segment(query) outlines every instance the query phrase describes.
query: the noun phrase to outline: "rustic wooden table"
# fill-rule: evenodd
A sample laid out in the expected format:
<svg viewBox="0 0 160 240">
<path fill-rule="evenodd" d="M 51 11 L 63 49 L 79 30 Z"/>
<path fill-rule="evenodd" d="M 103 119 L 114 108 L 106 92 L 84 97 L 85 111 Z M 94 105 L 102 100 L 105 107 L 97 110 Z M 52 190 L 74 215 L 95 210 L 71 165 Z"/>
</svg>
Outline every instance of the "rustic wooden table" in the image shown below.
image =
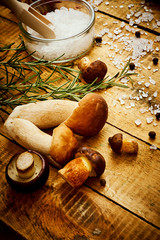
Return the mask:
<svg viewBox="0 0 160 240">
<path fill-rule="evenodd" d="M 106 168 L 102 178 L 106 180 L 106 186 L 101 186 L 100 179 L 88 179 L 80 189 L 74 189 L 70 186 L 59 176 L 55 167 L 51 165 L 49 177 L 45 185 L 40 189 L 32 193 L 18 193 L 9 186 L 5 178 L 5 168 L 10 158 L 23 148 L 7 139 L 4 135 L 0 135 L 0 179 L 0 223 L 5 225 L 6 234 L 1 226 L 1 239 L 14 239 L 14 234 L 9 228 L 13 229 L 18 234 L 15 239 L 24 238 L 29 240 L 50 239 L 58 240 L 63 239 L 68 240 L 111 239 L 115 240 L 124 239 L 140 240 L 144 239 L 153 240 L 160 239 L 160 122 L 156 118 L 154 109 L 160 109 L 160 60 L 158 65 L 154 65 L 152 59 L 156 56 L 160 59 L 160 5 L 155 1 L 147 1 L 125 0 L 109 1 L 91 1 L 95 8 L 96 14 L 96 20 L 95 25 L 96 35 L 102 35 L 102 44 L 95 44 L 88 54 L 91 60 L 101 59 L 108 65 L 108 73 L 111 77 L 124 66 L 128 57 L 133 57 L 132 62 L 136 63 L 135 71 L 139 74 L 134 78 L 134 87 L 128 83 L 129 88 L 124 89 L 116 86 L 99 92 L 107 101 L 109 109 L 109 114 L 106 124 L 99 134 L 85 141 L 85 144 L 101 152 L 106 160 Z M 17 20 L 10 10 L 0 5 L 0 46 L 13 42 L 17 43 L 20 32 L 17 24 Z M 123 133 L 125 137 L 133 139 L 138 142 L 139 150 L 137 155 L 114 154 L 108 144 L 108 137 L 119 132 Z M 141 31 L 141 43 L 137 44 L 134 31 Z M 147 134 L 151 131 L 156 132 L 156 137 L 153 141 Z M 142 122 L 139 126 L 135 123 L 138 119 Z M 12 236 L 8 236 L 10 230 Z"/>
</svg>

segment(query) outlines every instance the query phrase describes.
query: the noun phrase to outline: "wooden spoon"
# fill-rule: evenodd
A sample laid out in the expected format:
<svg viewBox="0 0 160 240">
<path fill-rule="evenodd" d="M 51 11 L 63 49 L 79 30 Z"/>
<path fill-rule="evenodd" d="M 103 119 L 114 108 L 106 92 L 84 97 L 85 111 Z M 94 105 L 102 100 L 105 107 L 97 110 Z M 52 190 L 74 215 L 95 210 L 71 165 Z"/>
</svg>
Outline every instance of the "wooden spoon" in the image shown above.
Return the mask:
<svg viewBox="0 0 160 240">
<path fill-rule="evenodd" d="M 53 24 L 49 21 L 41 14 L 29 5 L 25 3 L 19 2 L 16 0 L 3 0 L 3 1 L 6 6 L 7 7 L 13 11 L 13 12 L 19 20 L 34 30 L 39 33 L 44 37 L 50 39 L 51 39 L 55 38 L 55 34 L 53 30 L 49 27 L 49 24 Z"/>
</svg>

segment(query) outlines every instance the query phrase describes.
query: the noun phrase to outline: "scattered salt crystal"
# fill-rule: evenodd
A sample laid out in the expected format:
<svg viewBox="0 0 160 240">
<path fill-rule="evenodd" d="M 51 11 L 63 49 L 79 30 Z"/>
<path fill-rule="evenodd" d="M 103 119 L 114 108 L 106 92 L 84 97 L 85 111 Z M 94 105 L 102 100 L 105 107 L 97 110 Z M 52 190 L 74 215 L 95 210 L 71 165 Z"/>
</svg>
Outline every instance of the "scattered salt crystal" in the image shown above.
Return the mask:
<svg viewBox="0 0 160 240">
<path fill-rule="evenodd" d="M 125 101 L 123 99 L 119 98 L 120 104 L 123 105 L 125 104 Z"/>
<path fill-rule="evenodd" d="M 147 124 L 148 124 L 152 123 L 154 119 L 152 118 L 154 117 L 147 117 L 146 120 Z"/>
<path fill-rule="evenodd" d="M 159 48 L 157 46 L 155 50 L 158 51 L 159 51 Z"/>
<path fill-rule="evenodd" d="M 137 126 L 141 125 L 141 121 L 142 120 L 138 119 L 136 121 L 135 119 L 135 123 Z"/>
<path fill-rule="evenodd" d="M 135 107 L 135 103 L 133 102 L 131 102 L 130 105 L 131 107 Z"/>
<path fill-rule="evenodd" d="M 98 36 L 102 36 L 101 37 L 107 33 L 109 33 L 109 28 L 106 28 L 102 29 L 100 33 L 99 32 Z"/>
<path fill-rule="evenodd" d="M 149 96 L 148 101 L 151 101 L 152 99 L 152 97 L 150 97 Z"/>
<path fill-rule="evenodd" d="M 98 6 L 104 1 L 102 0 L 94 0 L 94 4 L 97 6 Z"/>
<path fill-rule="evenodd" d="M 130 19 L 131 15 L 129 14 L 127 14 L 126 17 L 126 19 Z"/>
<path fill-rule="evenodd" d="M 128 7 L 129 9 L 135 6 L 133 5 L 135 4 L 129 4 Z"/>
<path fill-rule="evenodd" d="M 144 98 L 147 98 L 148 96 L 148 92 L 145 93 L 144 91 L 141 96 Z"/>
<path fill-rule="evenodd" d="M 118 28 L 117 27 L 114 31 L 115 34 L 117 35 L 122 32 L 122 30 Z"/>
<path fill-rule="evenodd" d="M 134 25 L 134 21 L 131 19 L 130 18 L 129 25 L 132 26 Z"/>
<path fill-rule="evenodd" d="M 151 68 L 151 66 L 148 66 L 148 70 L 152 69 Z"/>
<path fill-rule="evenodd" d="M 146 88 L 147 86 L 147 89 L 150 85 L 150 82 L 149 84 L 148 82 L 144 84 Z"/>
<path fill-rule="evenodd" d="M 113 21 L 113 24 L 118 24 L 118 21 Z"/>
<path fill-rule="evenodd" d="M 139 11 L 134 14 L 135 17 L 139 17 L 142 13 L 143 12 Z"/>
<path fill-rule="evenodd" d="M 149 77 L 149 82 L 153 85 L 157 84 L 156 83 L 156 81 L 151 78 L 153 77 Z"/>
<path fill-rule="evenodd" d="M 158 93 L 156 90 L 153 94 L 153 97 L 157 97 Z"/>
<path fill-rule="evenodd" d="M 153 143 L 150 147 L 151 150 L 157 150 L 157 148 Z"/>
<path fill-rule="evenodd" d="M 159 70 L 157 69 L 153 69 L 153 73 L 157 72 Z"/>
<path fill-rule="evenodd" d="M 142 114 L 148 111 L 146 110 L 148 109 L 143 108 L 141 108 L 140 111 Z"/>
<path fill-rule="evenodd" d="M 127 78 L 122 78 L 120 81 L 121 83 L 126 84 L 128 83 L 129 79 Z"/>
<path fill-rule="evenodd" d="M 105 6 L 106 4 L 108 7 L 109 3 L 110 2 L 105 2 Z"/>
<path fill-rule="evenodd" d="M 123 28 L 125 26 L 125 22 L 123 20 L 120 27 L 121 28 Z"/>
</svg>

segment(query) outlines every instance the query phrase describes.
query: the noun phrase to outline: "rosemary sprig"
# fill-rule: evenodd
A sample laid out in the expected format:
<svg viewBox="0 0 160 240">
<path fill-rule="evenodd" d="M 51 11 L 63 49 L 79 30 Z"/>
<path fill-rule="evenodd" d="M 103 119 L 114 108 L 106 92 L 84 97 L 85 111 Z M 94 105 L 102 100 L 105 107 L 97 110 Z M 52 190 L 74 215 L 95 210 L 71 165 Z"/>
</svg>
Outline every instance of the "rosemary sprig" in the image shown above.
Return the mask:
<svg viewBox="0 0 160 240">
<path fill-rule="evenodd" d="M 106 89 L 110 87 L 115 86 L 127 88 L 128 86 L 121 84 L 117 82 L 121 79 L 127 77 L 132 81 L 131 76 L 136 73 L 129 73 L 129 61 L 121 72 L 116 74 L 112 77 L 107 76 L 102 82 L 96 83 L 96 78 L 95 81 L 89 84 L 82 84 L 79 77 L 81 72 L 78 70 L 74 69 L 72 64 L 68 65 L 61 65 L 55 64 L 55 59 L 52 61 L 45 61 L 44 59 L 36 60 L 31 59 L 32 54 L 26 54 L 26 49 L 22 37 L 19 46 L 13 48 L 14 42 L 1 48 L 0 49 L 2 55 L 0 58 L 0 69 L 4 75 L 0 79 L 0 111 L 4 112 L 9 114 L 11 110 L 18 105 L 34 102 L 39 100 L 54 99 L 66 99 L 66 98 L 78 101 L 84 96 L 88 93 L 93 91 Z M 43 75 L 44 69 L 47 74 Z"/>
</svg>

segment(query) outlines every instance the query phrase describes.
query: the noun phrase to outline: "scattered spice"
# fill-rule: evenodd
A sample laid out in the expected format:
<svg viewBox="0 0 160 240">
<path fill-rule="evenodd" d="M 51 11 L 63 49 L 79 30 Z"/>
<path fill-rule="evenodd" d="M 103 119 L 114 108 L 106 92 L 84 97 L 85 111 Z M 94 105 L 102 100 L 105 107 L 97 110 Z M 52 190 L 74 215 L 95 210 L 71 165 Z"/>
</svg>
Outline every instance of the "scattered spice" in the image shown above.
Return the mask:
<svg viewBox="0 0 160 240">
<path fill-rule="evenodd" d="M 139 32 L 141 31 L 136 31 L 135 34 L 136 37 L 139 38 L 140 38 L 141 33 Z"/>
<path fill-rule="evenodd" d="M 159 120 L 160 120 L 160 112 L 156 113 L 156 119 Z"/>
<path fill-rule="evenodd" d="M 105 186 L 106 184 L 106 180 L 104 179 L 100 179 L 100 182 L 101 186 Z"/>
<path fill-rule="evenodd" d="M 156 57 L 155 56 L 152 60 L 154 65 L 157 65 L 158 63 L 158 58 Z"/>
<path fill-rule="evenodd" d="M 102 43 L 102 37 L 101 36 L 97 36 L 95 39 L 96 43 Z"/>
<path fill-rule="evenodd" d="M 156 132 L 152 131 L 150 131 L 149 134 L 148 134 L 151 139 L 155 139 L 156 135 Z"/>
<path fill-rule="evenodd" d="M 135 68 L 135 64 L 131 62 L 129 65 L 130 70 L 134 70 Z"/>
</svg>

